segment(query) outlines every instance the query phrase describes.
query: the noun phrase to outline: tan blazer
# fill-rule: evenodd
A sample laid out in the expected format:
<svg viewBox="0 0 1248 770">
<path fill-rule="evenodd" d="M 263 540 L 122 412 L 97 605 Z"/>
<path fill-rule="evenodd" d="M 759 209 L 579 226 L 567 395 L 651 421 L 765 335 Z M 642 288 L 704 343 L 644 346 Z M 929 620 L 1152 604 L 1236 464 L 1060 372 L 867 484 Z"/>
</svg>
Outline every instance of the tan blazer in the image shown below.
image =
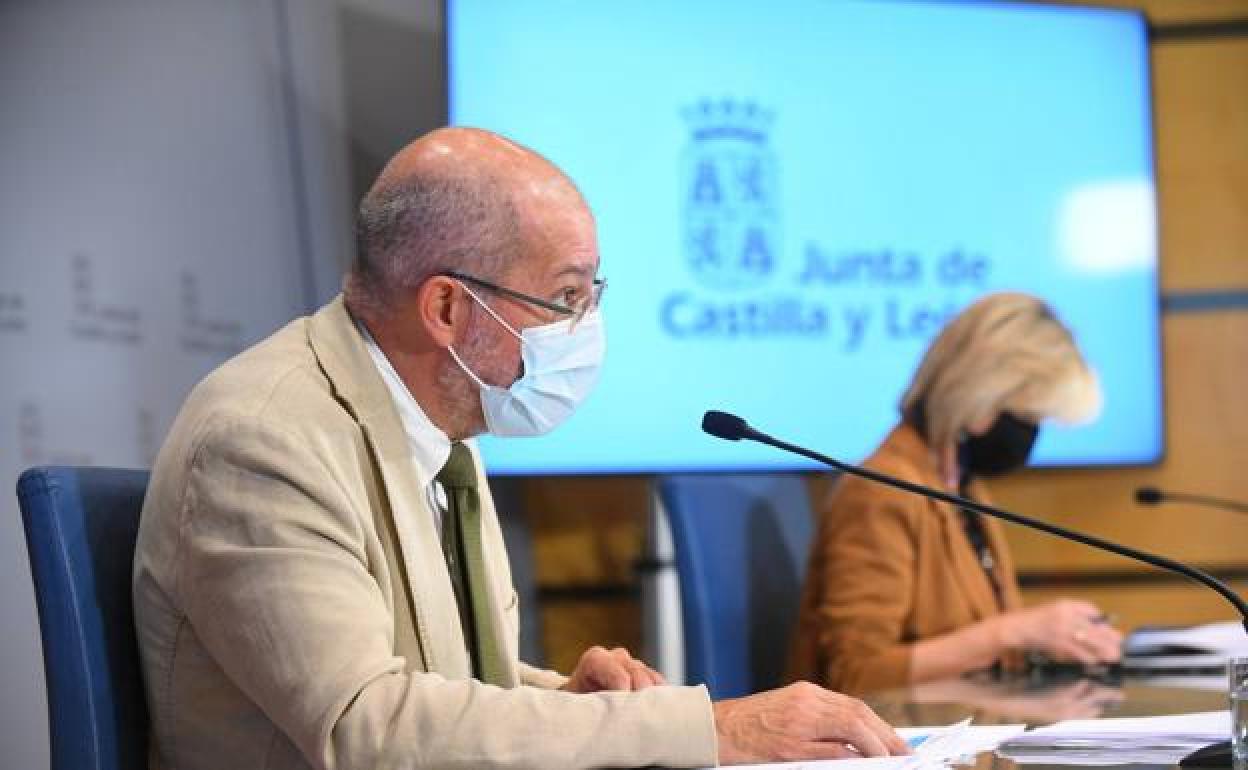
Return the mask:
<svg viewBox="0 0 1248 770">
<path fill-rule="evenodd" d="M 696 766 L 716 763 L 716 741 L 709 699 L 704 688 L 659 687 L 636 693 L 577 695 L 554 690 L 565 678 L 515 662 L 509 689 L 472 680 L 470 662 L 432 514 L 412 468 L 398 413 L 340 297 L 311 317 L 299 319 L 224 365 L 193 389 L 155 463 L 141 521 L 133 578 L 136 622 L 154 735 L 154 763 L 169 770 L 291 768 L 549 768 L 647 765 Z M 500 645 L 516 658 L 518 608 L 492 500 L 482 478 L 484 543 Z M 413 519 L 415 536 L 396 533 L 395 515 Z"/>
<path fill-rule="evenodd" d="M 854 477 L 839 479 L 821 512 L 802 596 L 789 677 L 816 681 L 839 691 L 860 694 L 903 685 L 909 682 L 911 645 L 918 640 L 941 635 L 1001 612 L 991 585 L 965 533 L 960 515 L 952 506 Z M 944 487 L 926 443 L 914 429 L 905 424 L 895 428 L 865 466 L 926 486 Z M 983 524 L 1007 610 L 1021 606 L 1014 568 L 999 521 L 984 517 Z M 984 500 L 983 488 L 973 483 L 971 493 L 975 499 Z"/>
</svg>

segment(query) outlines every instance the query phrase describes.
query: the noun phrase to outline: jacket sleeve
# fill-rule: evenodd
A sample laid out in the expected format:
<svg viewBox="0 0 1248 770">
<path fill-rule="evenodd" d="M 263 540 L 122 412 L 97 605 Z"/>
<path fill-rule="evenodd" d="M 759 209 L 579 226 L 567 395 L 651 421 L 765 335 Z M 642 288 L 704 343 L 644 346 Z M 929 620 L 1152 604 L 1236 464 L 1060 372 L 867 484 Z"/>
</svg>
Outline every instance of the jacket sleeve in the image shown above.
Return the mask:
<svg viewBox="0 0 1248 770">
<path fill-rule="evenodd" d="M 887 489 L 855 477 L 847 477 L 838 482 L 822 511 L 815 557 L 824 566 L 818 575 L 820 603 L 811 612 L 824 682 L 833 689 L 850 693 L 862 693 L 906 684 L 910 676 L 911 645 L 904 640 L 905 623 L 915 597 L 916 542 L 913 530 L 913 503 L 904 492 Z"/>
<path fill-rule="evenodd" d="M 321 460 L 315 442 L 252 418 L 220 420 L 202 437 L 195 452 L 180 514 L 177 590 L 189 624 L 229 678 L 278 725 L 313 767 L 334 770 L 350 768 L 542 768 L 659 765 L 681 767 L 715 764 L 717 742 L 706 688 L 662 687 L 640 691 L 580 695 L 526 686 L 505 690 L 472 680 L 450 680 L 436 673 L 408 672 L 393 652 L 392 619 L 382 590 L 368 569 L 369 512 L 355 510 L 347 482 Z M 543 679 L 529 668 L 525 679 Z"/>
</svg>

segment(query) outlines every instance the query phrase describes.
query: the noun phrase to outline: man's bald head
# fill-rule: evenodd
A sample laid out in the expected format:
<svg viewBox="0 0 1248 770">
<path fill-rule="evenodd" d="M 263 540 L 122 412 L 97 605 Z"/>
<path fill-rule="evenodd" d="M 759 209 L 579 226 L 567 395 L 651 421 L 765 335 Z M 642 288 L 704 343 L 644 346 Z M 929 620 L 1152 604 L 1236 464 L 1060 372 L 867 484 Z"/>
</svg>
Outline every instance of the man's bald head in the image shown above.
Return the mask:
<svg viewBox="0 0 1248 770">
<path fill-rule="evenodd" d="M 346 282 L 347 303 L 355 311 L 374 316 L 383 315 L 430 276 L 449 270 L 457 270 L 488 278 L 502 279 L 530 252 L 542 226 L 553 219 L 589 216 L 588 208 L 572 181 L 544 157 L 497 134 L 472 128 L 440 128 L 410 143 L 390 160 L 360 204 L 356 225 L 357 255 Z"/>
</svg>

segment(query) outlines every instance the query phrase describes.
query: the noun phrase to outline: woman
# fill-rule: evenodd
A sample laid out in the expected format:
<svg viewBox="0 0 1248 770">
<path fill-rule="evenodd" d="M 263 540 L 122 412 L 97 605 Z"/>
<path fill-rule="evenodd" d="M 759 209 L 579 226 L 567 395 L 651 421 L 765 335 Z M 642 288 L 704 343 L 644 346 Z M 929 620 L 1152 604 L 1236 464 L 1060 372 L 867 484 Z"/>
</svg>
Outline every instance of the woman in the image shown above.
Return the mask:
<svg viewBox="0 0 1248 770">
<path fill-rule="evenodd" d="M 843 692 L 862 693 L 958 675 L 997 664 L 1016 665 L 1025 651 L 1036 651 L 1055 661 L 1095 664 L 1119 659 L 1121 638 L 1092 603 L 1065 599 L 1024 610 L 1000 521 L 856 477 L 842 477 L 823 508 L 803 593 L 791 674 Z M 930 346 L 901 404 L 902 420 L 864 465 L 875 470 L 987 502 L 981 479 L 1007 473 L 1025 465 L 1043 419 L 1071 423 L 1089 419 L 1100 409 L 1099 387 L 1068 331 L 1040 299 L 1017 293 L 998 293 L 980 299 L 950 322 Z"/>
</svg>

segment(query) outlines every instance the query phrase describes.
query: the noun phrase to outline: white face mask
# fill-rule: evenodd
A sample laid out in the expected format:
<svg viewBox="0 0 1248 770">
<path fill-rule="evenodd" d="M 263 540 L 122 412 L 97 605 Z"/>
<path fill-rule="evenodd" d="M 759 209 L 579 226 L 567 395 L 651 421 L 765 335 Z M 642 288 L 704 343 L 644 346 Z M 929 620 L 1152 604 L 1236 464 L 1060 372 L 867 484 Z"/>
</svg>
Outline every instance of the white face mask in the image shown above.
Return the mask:
<svg viewBox="0 0 1248 770">
<path fill-rule="evenodd" d="M 547 433 L 566 420 L 584 400 L 597 383 L 605 351 L 605 336 L 603 324 L 597 308 L 590 311 L 569 331 L 571 319 L 524 329 L 518 333 L 472 291 L 464 287 L 467 292 L 499 323 L 520 340 L 523 374 L 508 389 L 485 383 L 466 366 L 451 346 L 448 350 L 458 365 L 478 386 L 488 433 L 502 437 L 536 436 Z"/>
</svg>

